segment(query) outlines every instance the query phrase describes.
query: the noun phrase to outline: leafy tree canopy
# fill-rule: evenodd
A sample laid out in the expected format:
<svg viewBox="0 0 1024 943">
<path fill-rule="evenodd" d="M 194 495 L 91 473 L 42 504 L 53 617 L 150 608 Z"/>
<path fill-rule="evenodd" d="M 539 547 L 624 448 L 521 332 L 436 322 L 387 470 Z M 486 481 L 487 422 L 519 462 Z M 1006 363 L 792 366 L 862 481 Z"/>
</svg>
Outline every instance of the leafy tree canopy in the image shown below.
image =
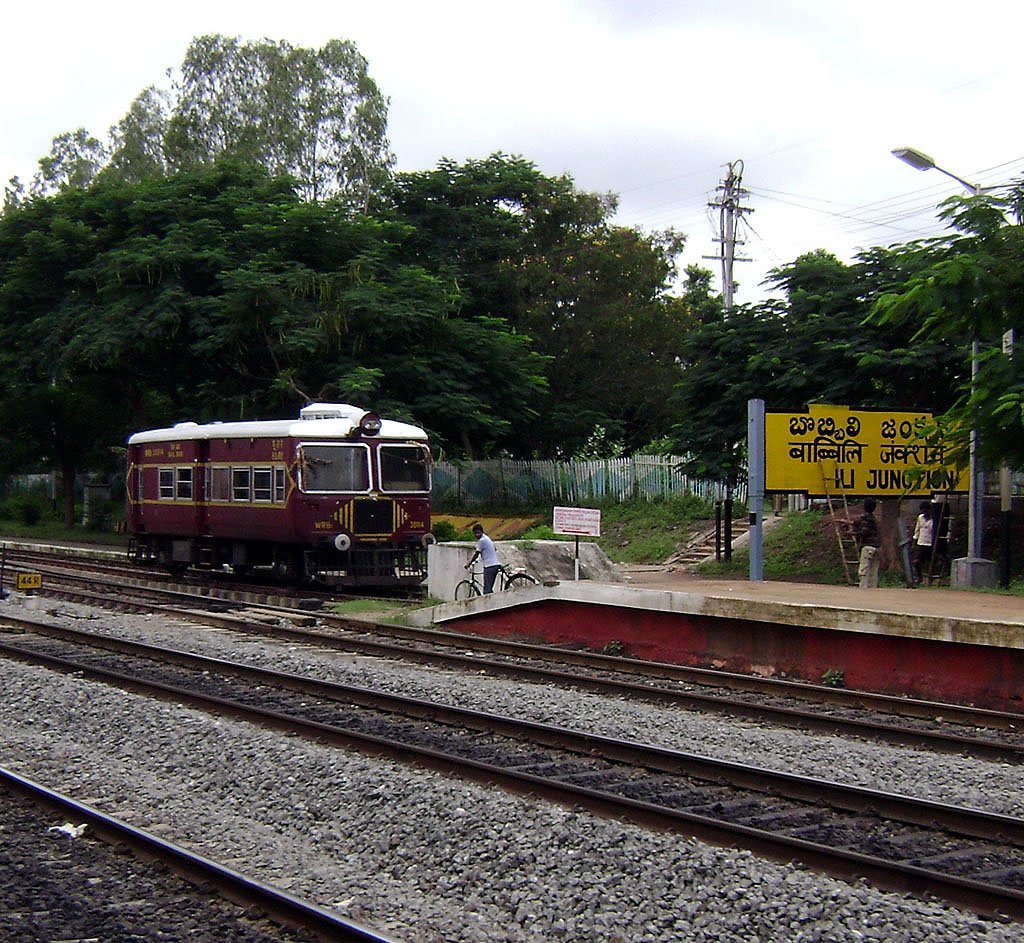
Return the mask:
<svg viewBox="0 0 1024 943">
<path fill-rule="evenodd" d="M 340 204 L 303 203 L 287 180 L 248 165 L 227 163 L 134 185 L 108 180 L 89 188 L 31 200 L 0 218 L 0 367 L 8 381 L 3 412 L 41 388 L 101 390 L 110 407 L 89 418 L 89 438 L 117 444 L 134 428 L 186 418 L 207 419 L 294 414 L 299 404 L 327 396 L 364 401 L 427 426 L 441 443 L 460 443 L 465 435 L 507 446 L 512 416 L 525 414 L 543 384 L 542 363 L 528 341 L 497 316 L 453 316 L 459 297 L 448 282 L 427 271 L 407 250 L 408 227 L 348 214 Z M 40 460 L 55 459 L 51 444 L 37 436 L 22 440 Z"/>
<path fill-rule="evenodd" d="M 685 339 L 682 374 L 672 399 L 676 450 L 692 455 L 689 471 L 733 482 L 744 473 L 747 403 L 750 398 L 764 398 L 767 408 L 799 410 L 811 402 L 943 412 L 953 403 L 952 379 L 963 373 L 963 360 L 958 346 L 940 338 L 922 339 L 913 324 L 882 324 L 867 320 L 875 297 L 902 284 L 924 264 L 914 251 L 898 247 L 865 251 L 850 266 L 824 250 L 808 253 L 770 273 L 770 281 L 785 292 L 785 300 L 745 306 L 726 312 L 709 304 L 706 285 L 691 280 L 690 292 L 704 294 L 693 302 L 704 313 L 699 324 Z"/>
<path fill-rule="evenodd" d="M 1024 469 L 1024 364 L 1019 353 L 1011 357 L 1003 353 L 1001 341 L 1005 332 L 1013 330 L 1019 339 L 1024 325 L 1024 228 L 1020 223 L 1024 206 L 1024 181 L 1019 181 L 1001 198 L 989 196 L 956 197 L 944 202 L 941 214 L 953 231 L 946 237 L 908 246 L 904 251 L 913 258 L 916 266 L 905 282 L 879 294 L 871 311 L 871 322 L 885 329 L 912 331 L 914 340 L 922 344 L 955 344 L 961 366 L 951 385 L 957 396 L 943 418 L 949 427 L 958 431 L 961 459 L 968 451 L 968 429 L 979 429 L 979 456 L 990 469 L 1002 463 Z M 977 375 L 972 381 L 967 365 L 974 342 L 978 346 Z"/>
<path fill-rule="evenodd" d="M 387 100 L 368 73 L 368 63 L 351 41 L 335 39 L 316 50 L 268 40 L 249 42 L 217 34 L 194 38 L 186 52 L 178 78 L 168 92 L 151 87 L 139 94 L 123 118 L 110 131 L 110 144 L 104 144 L 81 129 L 57 136 L 30 188 L 30 195 L 51 195 L 70 187 L 85 187 L 101 174 L 130 184 L 156 176 L 203 167 L 226 158 L 262 165 L 271 176 L 292 175 L 303 198 L 314 201 L 337 200 L 364 211 L 384 184 L 393 161 L 387 139 Z M 6 206 L 14 206 L 24 198 L 24 187 L 15 177 L 6 188 Z"/>
<path fill-rule="evenodd" d="M 398 174 L 389 194 L 394 217 L 414 227 L 410 245 L 426 265 L 459 286 L 459 315 L 502 317 L 547 357 L 546 382 L 527 412 L 510 419 L 515 425 L 519 453 L 540 455 L 573 454 L 594 440 L 595 429 L 603 429 L 605 440 L 630 450 L 644 445 L 664 430 L 667 396 L 678 376 L 676 355 L 689 318 L 688 308 L 669 292 L 683 239 L 673 232 L 649 235 L 609 223 L 616 202 L 611 196 L 580 192 L 567 175 L 549 178 L 524 158 L 497 154 L 460 165 L 447 159 L 431 172 Z M 484 382 L 501 383 L 501 376 L 492 376 Z"/>
</svg>

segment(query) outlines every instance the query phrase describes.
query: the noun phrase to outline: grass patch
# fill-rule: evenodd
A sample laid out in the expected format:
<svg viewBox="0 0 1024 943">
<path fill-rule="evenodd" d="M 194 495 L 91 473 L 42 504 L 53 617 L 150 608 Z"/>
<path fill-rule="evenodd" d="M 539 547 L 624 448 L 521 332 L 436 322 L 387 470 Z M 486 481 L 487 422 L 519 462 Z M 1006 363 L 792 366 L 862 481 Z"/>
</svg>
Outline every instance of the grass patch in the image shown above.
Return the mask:
<svg viewBox="0 0 1024 943">
<path fill-rule="evenodd" d="M 618 563 L 656 564 L 663 562 L 696 533 L 714 524 L 714 502 L 691 496 L 670 499 L 619 503 L 602 507 L 601 536 L 598 543 L 611 560 Z"/>
<path fill-rule="evenodd" d="M 601 536 L 595 540 L 612 561 L 618 563 L 659 564 L 667 559 L 695 533 L 713 526 L 714 502 L 692 496 L 683 496 L 678 498 L 613 502 L 587 500 L 580 502 L 580 506 L 599 509 L 601 513 Z M 575 536 L 554 533 L 551 524 L 544 523 L 533 526 L 514 539 L 515 544 L 528 546 L 531 541 L 575 541 Z M 473 540 L 472 533 L 467 531 L 453 535 L 455 540 Z M 546 508 L 534 512 L 536 516 L 550 520 L 551 510 Z M 501 510 L 489 509 L 483 516 L 502 517 Z M 529 516 L 521 507 L 508 515 L 520 517 Z M 735 514 L 746 513 L 738 504 Z M 584 542 L 595 538 L 581 537 Z"/>
<path fill-rule="evenodd" d="M 409 604 L 402 601 L 384 601 L 372 599 L 353 599 L 330 604 L 327 608 L 339 615 L 349 615 L 365 613 L 390 611 L 399 608 L 412 608 L 414 604 Z"/>
<path fill-rule="evenodd" d="M 1019 578 L 1011 581 L 1009 587 L 974 587 L 968 586 L 958 587 L 966 591 L 990 594 L 995 594 L 1011 596 L 1024 596 L 1024 578 Z"/>
<path fill-rule="evenodd" d="M 127 548 L 128 538 L 126 534 L 119 534 L 109 531 L 91 529 L 77 525 L 71 528 L 65 527 L 62 522 L 44 519 L 31 525 L 20 521 L 0 518 L 0 541 L 20 539 L 40 541 L 70 542 L 122 548 Z"/>
<path fill-rule="evenodd" d="M 764 532 L 764 575 L 766 579 L 835 584 L 847 584 L 830 519 L 824 514 L 813 510 L 786 515 Z M 702 575 L 712 577 L 735 578 L 749 574 L 749 549 L 744 547 L 734 551 L 732 561 L 703 564 L 698 570 Z"/>
</svg>

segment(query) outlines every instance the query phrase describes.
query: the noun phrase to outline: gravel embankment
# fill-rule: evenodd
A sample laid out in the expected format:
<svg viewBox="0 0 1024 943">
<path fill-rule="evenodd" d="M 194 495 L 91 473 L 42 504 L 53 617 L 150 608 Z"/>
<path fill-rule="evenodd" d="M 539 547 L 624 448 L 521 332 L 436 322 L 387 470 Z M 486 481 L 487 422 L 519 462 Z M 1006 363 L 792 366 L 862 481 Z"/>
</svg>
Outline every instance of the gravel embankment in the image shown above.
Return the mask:
<svg viewBox="0 0 1024 943">
<path fill-rule="evenodd" d="M 114 845 L 92 838 L 87 830 L 81 835 L 59 813 L 41 808 L 25 797 L 0 788 L 0 938 L 6 943 L 38 943 L 42 941 L 115 941 L 119 943 L 150 943 L 185 939 L 192 943 L 314 943 L 313 937 L 273 926 L 248 914 L 211 892 L 203 892 L 169 870 L 141 860 Z"/>
<path fill-rule="evenodd" d="M 756 941 L 1021 941 L 1024 928 L 845 882 L 671 835 L 663 835 L 389 762 L 336 750 L 5 661 L 0 721 L 4 728 L 3 764 L 92 804 L 406 941 Z M 162 644 L 553 722 L 798 772 L 828 771 L 833 778 L 1021 815 L 1021 770 L 972 760 L 774 729 L 689 712 L 603 699 L 598 696 L 323 652 L 167 622 L 94 612 L 66 604 L 48 603 L 53 619 L 107 628 Z"/>
</svg>

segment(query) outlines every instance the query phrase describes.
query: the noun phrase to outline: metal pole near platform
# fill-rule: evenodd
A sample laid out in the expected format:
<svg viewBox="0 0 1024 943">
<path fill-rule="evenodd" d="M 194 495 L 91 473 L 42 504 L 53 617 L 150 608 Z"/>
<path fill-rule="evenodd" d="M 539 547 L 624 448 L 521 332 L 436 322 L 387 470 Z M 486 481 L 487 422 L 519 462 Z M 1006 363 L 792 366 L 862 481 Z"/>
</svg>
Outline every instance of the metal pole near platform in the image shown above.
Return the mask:
<svg viewBox="0 0 1024 943">
<path fill-rule="evenodd" d="M 765 489 L 765 402 L 760 399 L 750 399 L 748 403 L 748 498 L 750 519 L 749 542 L 749 580 L 754 581 L 763 581 L 763 509 Z"/>
</svg>

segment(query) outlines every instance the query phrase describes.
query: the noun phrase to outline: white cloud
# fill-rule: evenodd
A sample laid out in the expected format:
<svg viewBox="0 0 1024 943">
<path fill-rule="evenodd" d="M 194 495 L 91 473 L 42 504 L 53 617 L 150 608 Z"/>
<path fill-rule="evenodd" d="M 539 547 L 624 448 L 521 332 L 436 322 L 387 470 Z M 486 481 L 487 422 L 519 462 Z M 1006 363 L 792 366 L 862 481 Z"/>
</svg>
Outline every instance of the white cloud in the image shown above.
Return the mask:
<svg viewBox="0 0 1024 943">
<path fill-rule="evenodd" d="M 426 169 L 444 155 L 459 160 L 501 151 L 523 154 L 549 173 L 569 172 L 583 188 L 621 194 L 620 221 L 652 228 L 674 226 L 690 234 L 689 262 L 714 251 L 706 206 L 730 160 L 743 159 L 753 212 L 746 251 L 757 260 L 739 268 L 742 301 L 767 269 L 819 245 L 846 257 L 857 246 L 894 241 L 934 224 L 933 205 L 957 186 L 936 173 L 918 174 L 890 157 L 889 149 L 909 143 L 967 179 L 1006 163 L 978 182 L 989 183 L 1024 172 L 1024 152 L 1016 118 L 1021 69 L 1007 50 L 1024 25 L 1024 7 L 986 0 L 969 5 L 935 0 L 926 5 L 865 0 L 822 3 L 811 0 L 732 0 L 728 3 L 671 0 L 533 0 L 501 5 L 469 0 L 265 3 L 186 0 L 160 8 L 117 0 L 86 5 L 57 0 L 43 10 L 20 7 L 5 12 L 5 53 L 0 63 L 0 176 L 29 178 L 54 135 L 81 126 L 100 136 L 122 116 L 135 96 L 179 64 L 192 37 L 212 32 L 316 46 L 333 37 L 352 39 L 368 59 L 371 73 L 391 101 L 390 136 L 402 169 Z M 922 207 L 925 217 L 909 218 L 912 207 Z"/>
</svg>

